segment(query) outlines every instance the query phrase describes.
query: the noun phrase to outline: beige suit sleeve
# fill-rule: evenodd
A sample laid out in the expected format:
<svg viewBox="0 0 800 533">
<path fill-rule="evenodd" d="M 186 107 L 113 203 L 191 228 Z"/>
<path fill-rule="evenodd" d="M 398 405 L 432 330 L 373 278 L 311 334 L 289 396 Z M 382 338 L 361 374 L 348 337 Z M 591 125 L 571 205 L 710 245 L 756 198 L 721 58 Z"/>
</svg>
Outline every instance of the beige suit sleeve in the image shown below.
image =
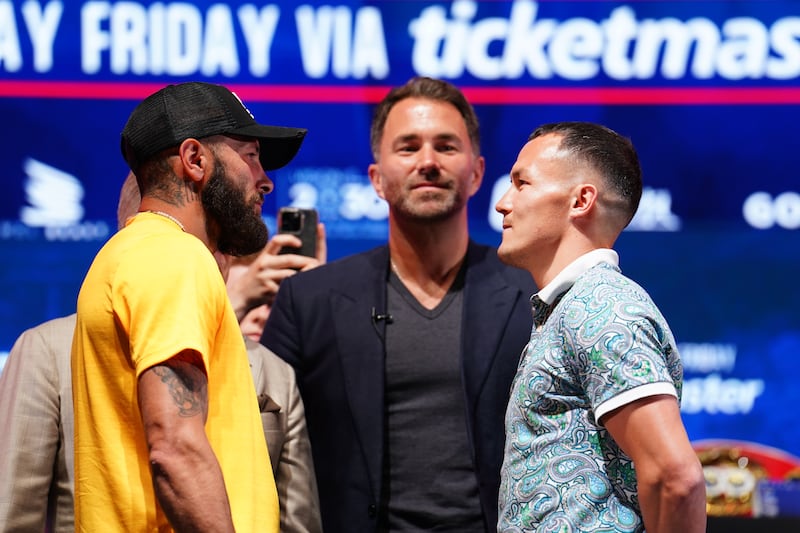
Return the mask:
<svg viewBox="0 0 800 533">
<path fill-rule="evenodd" d="M 317 533 L 321 532 L 321 527 L 317 487 L 310 442 L 307 431 L 303 404 L 296 384 L 294 370 L 289 368 L 291 377 L 289 386 L 290 394 L 287 408 L 287 419 L 288 423 L 286 436 L 282 450 L 276 480 L 279 496 L 283 495 L 286 505 L 281 504 L 281 531 Z"/>
<path fill-rule="evenodd" d="M 14 344 L 0 378 L 0 481 L 0 530 L 4 532 L 21 532 L 44 531 L 47 514 L 48 497 L 54 473 L 60 470 L 57 461 L 61 437 L 60 402 L 58 367 L 56 360 L 58 356 L 69 358 L 72 331 L 64 341 L 67 345 L 55 347 L 50 343 L 46 328 L 42 325 L 24 332 Z"/>
<path fill-rule="evenodd" d="M 322 533 L 318 495 L 310 443 L 307 431 L 303 405 L 296 382 L 294 369 L 262 345 L 247 340 L 247 346 L 262 414 L 262 420 L 273 467 L 280 506 L 280 529 L 282 533 Z"/>
</svg>

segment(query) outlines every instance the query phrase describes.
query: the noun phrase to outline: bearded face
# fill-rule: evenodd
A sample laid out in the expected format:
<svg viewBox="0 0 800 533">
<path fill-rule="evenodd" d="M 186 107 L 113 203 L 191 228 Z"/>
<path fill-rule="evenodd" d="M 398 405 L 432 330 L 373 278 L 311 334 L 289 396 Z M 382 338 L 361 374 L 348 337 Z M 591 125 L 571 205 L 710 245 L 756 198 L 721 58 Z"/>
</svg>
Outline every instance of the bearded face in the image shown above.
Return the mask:
<svg viewBox="0 0 800 533">
<path fill-rule="evenodd" d="M 256 194 L 248 200 L 244 187 L 240 187 L 228 173 L 224 164 L 218 158 L 214 169 L 201 195 L 201 200 L 209 219 L 215 221 L 218 226 L 217 246 L 219 251 L 225 254 L 236 256 L 242 256 L 257 252 L 264 248 L 268 239 L 268 230 L 260 215 L 261 194 Z"/>
</svg>

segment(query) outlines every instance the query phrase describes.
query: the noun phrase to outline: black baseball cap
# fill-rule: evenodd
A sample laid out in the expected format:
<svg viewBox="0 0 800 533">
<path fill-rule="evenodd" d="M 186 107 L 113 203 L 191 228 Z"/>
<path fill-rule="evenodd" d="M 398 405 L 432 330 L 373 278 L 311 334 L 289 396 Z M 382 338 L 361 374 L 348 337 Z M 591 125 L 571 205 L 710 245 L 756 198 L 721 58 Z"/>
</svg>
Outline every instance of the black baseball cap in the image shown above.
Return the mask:
<svg viewBox="0 0 800 533">
<path fill-rule="evenodd" d="M 121 147 L 123 156 L 134 173 L 148 159 L 165 149 L 180 145 L 187 138 L 199 139 L 219 134 L 232 134 L 255 138 L 260 141 L 260 160 L 264 170 L 275 170 L 288 164 L 298 151 L 307 133 L 307 129 L 265 125 L 259 124 L 237 96 L 228 89 L 220 85 L 201 82 L 189 82 L 165 87 L 143 100 L 130 115 L 121 135 Z"/>
</svg>

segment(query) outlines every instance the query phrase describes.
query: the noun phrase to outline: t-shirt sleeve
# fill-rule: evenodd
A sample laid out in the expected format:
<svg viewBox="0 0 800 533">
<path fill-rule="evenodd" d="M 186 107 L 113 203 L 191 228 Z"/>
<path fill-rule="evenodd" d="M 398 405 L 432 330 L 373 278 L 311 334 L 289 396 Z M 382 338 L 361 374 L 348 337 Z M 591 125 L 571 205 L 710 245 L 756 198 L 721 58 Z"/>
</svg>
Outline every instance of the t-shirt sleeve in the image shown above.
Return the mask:
<svg viewBox="0 0 800 533">
<path fill-rule="evenodd" d="M 183 234 L 174 239 L 155 238 L 127 254 L 115 277 L 112 298 L 114 311 L 120 326 L 128 333 L 130 351 L 129 356 L 138 376 L 145 370 L 186 350 L 192 350 L 200 355 L 207 370 L 210 346 L 216 335 L 227 300 L 224 283 L 214 258 L 201 242 Z"/>
<path fill-rule="evenodd" d="M 573 338 L 573 346 L 583 346 L 575 354 L 576 374 L 598 424 L 602 416 L 617 408 L 642 398 L 660 394 L 677 395 L 668 361 L 672 347 L 657 320 L 652 317 L 647 305 L 637 306 L 627 302 L 616 302 L 618 306 L 625 306 L 624 311 L 619 310 L 598 312 L 595 316 L 587 316 L 587 323 L 591 323 L 591 327 L 578 328 L 572 332 L 574 336 L 583 336 L 582 340 Z"/>
</svg>

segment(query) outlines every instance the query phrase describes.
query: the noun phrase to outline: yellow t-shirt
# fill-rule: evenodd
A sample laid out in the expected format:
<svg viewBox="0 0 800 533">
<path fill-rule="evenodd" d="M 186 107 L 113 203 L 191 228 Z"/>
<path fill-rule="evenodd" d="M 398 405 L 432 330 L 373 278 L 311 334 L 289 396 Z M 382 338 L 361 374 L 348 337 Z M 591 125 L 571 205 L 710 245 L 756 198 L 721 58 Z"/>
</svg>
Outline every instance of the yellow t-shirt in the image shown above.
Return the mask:
<svg viewBox="0 0 800 533">
<path fill-rule="evenodd" d="M 137 394 L 137 377 L 148 368 L 188 349 L 202 355 L 208 378 L 208 415 L 205 432 L 220 464 L 231 507 L 234 524 L 238 532 L 278 532 L 278 501 L 244 342 L 216 262 L 202 242 L 162 216 L 151 213 L 140 213 L 106 243 L 97 255 L 79 292 L 72 358 L 75 423 L 75 531 L 170 531 L 169 524 L 155 497 Z"/>
</svg>

